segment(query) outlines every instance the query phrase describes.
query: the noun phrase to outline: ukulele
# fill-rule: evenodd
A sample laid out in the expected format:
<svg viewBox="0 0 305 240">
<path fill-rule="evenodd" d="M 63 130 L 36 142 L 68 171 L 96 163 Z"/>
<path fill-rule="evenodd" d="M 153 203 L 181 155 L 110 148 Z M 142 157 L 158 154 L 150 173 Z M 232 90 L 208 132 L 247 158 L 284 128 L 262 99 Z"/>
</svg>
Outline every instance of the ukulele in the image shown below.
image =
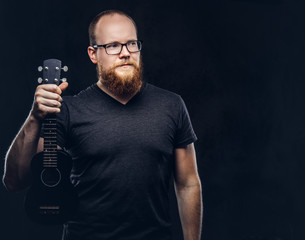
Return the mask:
<svg viewBox="0 0 305 240">
<path fill-rule="evenodd" d="M 39 223 L 48 225 L 63 224 L 72 217 L 76 212 L 78 204 L 78 198 L 70 179 L 70 174 L 72 166 L 72 158 L 67 152 L 57 149 L 56 128 L 56 114 L 48 114 L 43 121 L 44 144 L 43 151 L 34 156 L 31 163 L 31 169 L 33 177 L 32 184 L 26 195 L 25 202 L 25 209 L 28 216 L 32 221 Z M 38 70 L 43 72 L 43 78 L 39 78 L 38 81 L 41 84 L 54 84 L 59 85 L 61 81 L 65 81 L 65 79 L 60 80 L 60 75 L 61 69 L 67 72 L 67 66 L 61 68 L 61 61 L 56 59 L 48 59 L 43 62 L 43 67 L 39 67 Z"/>
</svg>

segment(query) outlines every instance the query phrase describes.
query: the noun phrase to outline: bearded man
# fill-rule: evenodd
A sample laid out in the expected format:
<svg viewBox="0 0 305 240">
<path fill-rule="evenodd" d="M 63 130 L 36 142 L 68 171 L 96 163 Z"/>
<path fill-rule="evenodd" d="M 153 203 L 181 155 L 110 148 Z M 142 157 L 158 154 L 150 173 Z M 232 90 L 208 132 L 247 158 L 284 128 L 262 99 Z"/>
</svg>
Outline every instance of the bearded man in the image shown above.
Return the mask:
<svg viewBox="0 0 305 240">
<path fill-rule="evenodd" d="M 3 182 L 9 191 L 18 191 L 31 185 L 31 174 L 30 163 L 34 154 L 43 150 L 42 121 L 47 114 L 57 113 L 57 140 L 58 148 L 63 148 L 72 155 L 73 165 L 71 173 L 71 180 L 78 194 L 79 200 L 79 207 L 74 217 L 64 224 L 63 240 L 138 240 L 171 240 L 171 223 L 169 211 L 169 187 L 173 176 L 182 226 L 185 240 L 199 240 L 201 232 L 202 206 L 201 199 L 201 186 L 197 170 L 195 152 L 193 142 L 197 139 L 192 127 L 184 102 L 179 95 L 163 90 L 143 81 L 141 55 L 142 43 L 137 37 L 137 29 L 134 21 L 124 13 L 115 9 L 101 13 L 94 18 L 89 27 L 90 46 L 88 48 L 88 53 L 92 63 L 97 64 L 98 82 L 74 96 L 60 97 L 69 84 L 63 83 L 59 86 L 49 84 L 37 86 L 33 107 L 28 118 L 13 142 L 7 154 Z"/>
</svg>

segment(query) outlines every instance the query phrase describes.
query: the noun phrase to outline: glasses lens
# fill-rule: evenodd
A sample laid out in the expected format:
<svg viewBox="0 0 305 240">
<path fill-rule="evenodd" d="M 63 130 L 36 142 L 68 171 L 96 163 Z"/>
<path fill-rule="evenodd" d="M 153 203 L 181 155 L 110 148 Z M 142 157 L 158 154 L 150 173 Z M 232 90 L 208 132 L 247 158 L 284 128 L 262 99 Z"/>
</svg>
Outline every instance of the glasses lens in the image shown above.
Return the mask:
<svg viewBox="0 0 305 240">
<path fill-rule="evenodd" d="M 121 44 L 119 43 L 114 43 L 106 45 L 106 47 L 105 48 L 107 53 L 110 54 L 119 54 L 121 50 Z"/>
<path fill-rule="evenodd" d="M 127 47 L 130 52 L 137 52 L 141 50 L 141 42 L 139 41 L 132 41 L 127 43 Z"/>
</svg>

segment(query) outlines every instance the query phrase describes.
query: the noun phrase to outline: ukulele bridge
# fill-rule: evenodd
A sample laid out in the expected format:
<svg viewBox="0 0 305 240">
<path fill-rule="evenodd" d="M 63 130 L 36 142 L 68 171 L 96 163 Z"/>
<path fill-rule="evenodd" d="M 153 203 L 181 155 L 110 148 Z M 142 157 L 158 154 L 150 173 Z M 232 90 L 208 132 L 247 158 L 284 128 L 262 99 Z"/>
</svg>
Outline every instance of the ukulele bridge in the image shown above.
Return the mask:
<svg viewBox="0 0 305 240">
<path fill-rule="evenodd" d="M 39 209 L 40 214 L 45 215 L 56 215 L 60 214 L 60 207 L 58 206 L 40 206 Z"/>
</svg>

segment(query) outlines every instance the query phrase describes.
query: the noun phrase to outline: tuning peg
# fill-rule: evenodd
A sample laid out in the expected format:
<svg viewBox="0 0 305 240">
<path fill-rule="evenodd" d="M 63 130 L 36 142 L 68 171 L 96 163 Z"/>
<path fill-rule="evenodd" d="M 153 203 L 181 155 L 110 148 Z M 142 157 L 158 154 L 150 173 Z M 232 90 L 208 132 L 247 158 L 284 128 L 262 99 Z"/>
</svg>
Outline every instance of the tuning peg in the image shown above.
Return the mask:
<svg viewBox="0 0 305 240">
<path fill-rule="evenodd" d="M 39 85 L 40 84 L 44 81 L 43 80 L 40 76 L 37 81 L 38 81 Z"/>
<path fill-rule="evenodd" d="M 43 71 L 43 68 L 42 66 L 39 66 L 38 69 L 39 72 Z M 50 69 L 46 66 L 44 69 L 46 70 Z"/>
<path fill-rule="evenodd" d="M 65 66 L 61 69 L 65 72 L 69 71 L 68 70 L 68 67 L 66 66 Z"/>
<path fill-rule="evenodd" d="M 62 78 L 61 80 L 62 82 L 66 82 L 68 80 L 66 78 Z"/>
</svg>

